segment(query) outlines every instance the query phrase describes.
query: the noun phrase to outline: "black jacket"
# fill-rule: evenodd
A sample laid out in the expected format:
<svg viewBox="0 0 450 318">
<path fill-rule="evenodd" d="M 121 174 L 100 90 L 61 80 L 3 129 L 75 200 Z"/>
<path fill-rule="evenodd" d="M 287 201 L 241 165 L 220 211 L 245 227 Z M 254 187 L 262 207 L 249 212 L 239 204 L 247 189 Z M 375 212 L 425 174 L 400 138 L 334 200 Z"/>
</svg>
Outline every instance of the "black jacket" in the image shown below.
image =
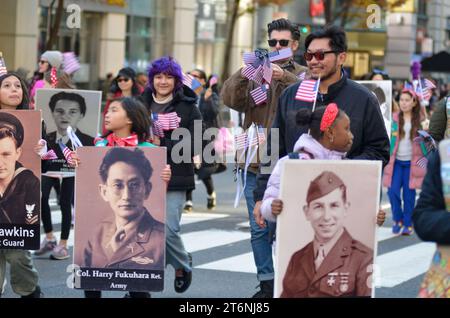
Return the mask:
<svg viewBox="0 0 450 318">
<path fill-rule="evenodd" d="M 367 88 L 349 79 L 344 73 L 342 78 L 337 82 L 329 87 L 327 95 L 318 94 L 316 107 L 327 105 L 332 102 L 335 102 L 339 108 L 344 110 L 350 118 L 350 124 L 351 130 L 354 136 L 353 146 L 346 156 L 351 159 L 381 160 L 384 166 L 389 162 L 389 140 L 377 99 Z M 278 106 L 276 116 L 272 126 L 279 129 L 279 150 L 278 159 L 293 151 L 294 144 L 303 133 L 307 133 L 307 129 L 299 127 L 296 123 L 296 115 L 299 109 L 308 107 L 312 109 L 312 103 L 295 100 L 295 96 L 300 84 L 299 82 L 288 87 L 279 98 Z M 269 175 L 259 173 L 257 181 L 257 187 L 254 192 L 255 201 L 260 201 L 263 197 Z M 271 144 L 269 141 L 267 147 L 269 155 L 271 152 Z M 270 166 L 270 162 L 263 165 Z M 271 140 L 270 133 L 268 140 Z"/>
<path fill-rule="evenodd" d="M 181 118 L 180 127 L 188 129 L 190 133 L 190 139 L 185 143 L 191 146 L 188 154 L 184 152 L 184 147 L 180 150 L 180 145 L 176 148 L 174 154 L 182 157 L 181 163 L 174 163 L 172 156 L 171 157 L 172 150 L 178 143 L 182 143 L 183 139 L 178 140 L 172 138 L 172 134 L 177 134 L 179 129 L 171 131 L 164 131 L 165 135 L 161 140 L 160 147 L 167 147 L 167 162 L 171 165 L 172 175 L 168 187 L 168 191 L 182 191 L 195 189 L 194 170 L 194 166 L 191 158 L 200 153 L 202 149 L 202 122 L 201 124 L 202 117 L 196 104 L 197 98 L 195 93 L 187 87 L 183 85 L 183 89 L 174 94 L 174 98 L 166 110 L 167 113 L 174 112 Z M 143 97 L 147 107 L 151 113 L 151 106 L 153 102 L 152 91 L 148 88 L 143 92 Z M 200 121 L 198 124 L 201 135 L 197 136 L 198 147 L 194 147 L 194 121 Z"/>
<path fill-rule="evenodd" d="M 412 216 L 414 227 L 419 237 L 425 241 L 430 241 L 446 245 L 450 244 L 450 213 L 446 209 L 442 187 L 441 168 L 439 152 L 437 151 L 430 154 L 427 168 L 427 172 L 422 185 L 422 190 Z"/>
<path fill-rule="evenodd" d="M 203 120 L 205 130 L 212 127 L 219 128 L 217 117 L 219 113 L 220 101 L 219 96 L 213 92 L 209 99 L 205 101 L 205 92 L 202 92 L 199 99 L 199 109 L 201 113 Z"/>
<path fill-rule="evenodd" d="M 21 164 L 17 161 L 15 176 L 7 187 L 5 193 L 0 198 L 0 223 L 15 224 L 39 224 L 40 206 L 40 180 L 35 176 L 31 170 L 23 168 Z"/>
</svg>

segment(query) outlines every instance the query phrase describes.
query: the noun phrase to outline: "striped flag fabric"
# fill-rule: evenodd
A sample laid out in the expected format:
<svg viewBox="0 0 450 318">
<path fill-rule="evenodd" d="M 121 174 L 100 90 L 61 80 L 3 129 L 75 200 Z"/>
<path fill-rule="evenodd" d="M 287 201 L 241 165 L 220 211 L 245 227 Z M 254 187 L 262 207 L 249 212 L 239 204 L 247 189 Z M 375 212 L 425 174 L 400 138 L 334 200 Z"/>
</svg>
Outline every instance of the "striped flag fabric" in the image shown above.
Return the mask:
<svg viewBox="0 0 450 318">
<path fill-rule="evenodd" d="M 296 93 L 295 99 L 298 100 L 308 102 L 314 102 L 316 99 L 318 91 L 319 86 L 317 80 L 305 80 L 300 83 L 300 84 Z"/>
<path fill-rule="evenodd" d="M 259 126 L 258 129 L 258 134 L 257 132 L 258 139 L 258 143 L 259 145 L 263 144 L 266 140 L 266 139 L 263 127 L 261 126 Z"/>
<path fill-rule="evenodd" d="M 431 89 L 435 89 L 436 88 L 435 84 L 431 81 L 425 78 L 424 81 L 425 86 L 424 84 L 424 86 Z"/>
<path fill-rule="evenodd" d="M 270 62 L 274 62 L 287 59 L 293 56 L 293 53 L 291 48 L 284 48 L 286 49 L 279 50 L 269 53 L 269 58 Z"/>
<path fill-rule="evenodd" d="M 6 63 L 5 62 L 3 58 L 2 52 L 0 52 L 0 76 L 1 76 L 7 73 Z"/>
<path fill-rule="evenodd" d="M 418 160 L 417 159 L 416 165 L 421 168 L 424 169 L 426 168 L 428 163 L 428 159 L 424 156 L 422 157 Z"/>
<path fill-rule="evenodd" d="M 255 73 L 252 79 L 254 81 L 259 85 L 262 85 L 264 73 L 263 72 L 263 65 L 260 65 L 255 71 Z"/>
<path fill-rule="evenodd" d="M 264 84 L 251 91 L 250 94 L 252 97 L 256 105 L 259 105 L 267 101 L 267 91 L 269 87 L 268 84 Z"/>
<path fill-rule="evenodd" d="M 63 58 L 64 62 L 63 64 L 64 72 L 70 75 L 74 73 L 80 69 L 82 67 L 81 66 L 74 52 L 67 52 L 63 53 Z"/>
<path fill-rule="evenodd" d="M 178 128 L 180 123 L 181 119 L 177 114 L 176 112 L 172 112 L 168 113 L 162 113 L 156 114 L 155 112 L 152 116 L 154 122 L 158 122 L 162 130 L 173 130 Z"/>
<path fill-rule="evenodd" d="M 51 150 L 41 156 L 41 159 L 44 160 L 51 160 L 58 159 L 57 155 L 56 154 L 52 148 Z"/>
<path fill-rule="evenodd" d="M 243 55 L 243 60 L 246 65 L 250 65 L 254 64 L 257 60 L 257 58 L 254 52 L 245 52 Z"/>
<path fill-rule="evenodd" d="M 251 65 L 248 65 L 244 67 L 241 72 L 242 76 L 246 77 L 247 79 L 252 80 L 256 72 L 255 68 Z"/>
<path fill-rule="evenodd" d="M 192 85 L 193 77 L 191 75 L 183 73 L 183 84 L 189 87 L 193 86 Z"/>
<path fill-rule="evenodd" d="M 191 75 L 189 74 L 184 74 L 183 72 L 183 84 L 190 88 L 190 89 L 195 90 L 201 86 L 201 83 Z"/>
<path fill-rule="evenodd" d="M 58 144 L 67 162 L 71 165 L 75 164 L 74 163 L 74 161 L 72 157 L 72 153 L 71 149 L 68 148 L 65 144 L 60 141 Z"/>
<path fill-rule="evenodd" d="M 271 68 L 270 62 L 267 58 L 263 66 L 263 79 L 264 79 L 266 83 L 270 84 L 272 79 L 273 71 L 272 66 Z"/>
<path fill-rule="evenodd" d="M 238 135 L 235 135 L 235 146 L 236 150 L 246 149 L 247 137 L 247 133 L 245 132 L 242 133 Z"/>
<path fill-rule="evenodd" d="M 423 82 L 422 86 L 421 84 L 422 95 L 423 99 L 428 101 L 429 100 L 431 99 L 432 93 L 432 89 L 435 89 L 436 87 L 434 84 L 434 83 L 427 79 L 424 79 Z"/>
</svg>

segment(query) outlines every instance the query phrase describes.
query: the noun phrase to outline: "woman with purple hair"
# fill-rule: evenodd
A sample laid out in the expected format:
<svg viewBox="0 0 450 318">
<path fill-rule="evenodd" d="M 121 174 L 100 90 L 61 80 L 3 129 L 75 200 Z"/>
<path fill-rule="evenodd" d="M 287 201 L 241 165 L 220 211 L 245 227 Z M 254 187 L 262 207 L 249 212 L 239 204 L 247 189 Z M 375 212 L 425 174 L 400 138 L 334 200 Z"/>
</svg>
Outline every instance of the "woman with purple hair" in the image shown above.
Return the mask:
<svg viewBox="0 0 450 318">
<path fill-rule="evenodd" d="M 153 120 L 156 122 L 164 117 L 178 117 L 179 124 L 167 126 L 161 132 L 153 131 L 160 136 L 154 138 L 151 142 L 167 148 L 167 163 L 171 165 L 172 177 L 168 185 L 166 212 L 166 264 L 172 265 L 176 271 L 174 285 L 175 291 L 181 293 L 187 290 L 191 283 L 192 277 L 192 258 L 185 248 L 180 233 L 180 223 L 186 192 L 195 188 L 194 175 L 194 166 L 191 158 L 198 154 L 194 148 L 194 120 L 201 121 L 202 117 L 196 104 L 197 96 L 192 90 L 183 84 L 183 75 L 180 65 L 171 57 L 162 57 L 152 62 L 148 72 L 149 84 L 144 92 L 143 97 L 147 107 L 152 114 Z M 184 128 L 189 130 L 190 135 L 185 137 L 177 128 Z M 184 147 L 180 153 L 180 145 L 174 149 L 174 156 L 180 156 L 181 158 L 172 157 L 172 150 L 180 141 Z M 174 131 L 177 136 L 182 134 L 183 138 L 171 138 Z"/>
</svg>

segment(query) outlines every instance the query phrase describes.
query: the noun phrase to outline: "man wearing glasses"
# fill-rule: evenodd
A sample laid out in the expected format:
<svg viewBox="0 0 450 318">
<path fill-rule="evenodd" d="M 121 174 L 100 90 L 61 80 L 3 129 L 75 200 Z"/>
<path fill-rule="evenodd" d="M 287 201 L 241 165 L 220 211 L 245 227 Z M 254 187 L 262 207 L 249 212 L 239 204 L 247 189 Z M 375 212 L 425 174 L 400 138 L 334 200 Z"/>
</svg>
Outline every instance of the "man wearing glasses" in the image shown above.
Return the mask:
<svg viewBox="0 0 450 318">
<path fill-rule="evenodd" d="M 347 154 L 347 158 L 352 159 L 381 160 L 384 166 L 389 162 L 389 141 L 378 102 L 375 96 L 365 87 L 349 79 L 343 68 L 346 58 L 347 47 L 346 34 L 341 28 L 331 25 L 310 34 L 305 41 L 305 52 L 304 57 L 307 62 L 309 77 L 316 80 L 320 79 L 320 84 L 316 102 L 316 107 L 327 105 L 334 102 L 349 115 L 351 124 L 351 131 L 354 136 L 352 148 Z M 298 127 L 295 120 L 298 110 L 302 108 L 312 108 L 313 103 L 295 99 L 300 83 L 286 89 L 281 96 L 276 115 L 272 128 L 279 129 L 279 143 L 275 145 L 268 144 L 268 152 L 271 153 L 272 147 L 278 147 L 278 156 L 282 157 L 293 151 L 294 144 L 303 133 L 307 133 L 307 130 Z M 270 174 L 259 173 L 257 180 L 257 187 L 254 192 L 256 202 L 254 212 L 255 219 L 263 226 L 263 221 L 260 216 L 260 206 Z"/>
<path fill-rule="evenodd" d="M 99 170 L 102 183 L 99 186 L 100 195 L 104 201 L 108 203 L 113 213 L 113 217 L 108 217 L 96 227 L 97 231 L 88 242 L 85 248 L 82 267 L 135 269 L 152 270 L 164 270 L 164 252 L 165 242 L 164 225 L 153 218 L 144 205 L 144 201 L 149 197 L 152 186 L 150 180 L 153 170 L 148 160 L 140 149 L 112 148 L 105 156 Z"/>
<path fill-rule="evenodd" d="M 224 82 L 221 94 L 225 105 L 239 112 L 245 113 L 245 118 L 243 128 L 247 129 L 253 122 L 265 128 L 270 128 L 274 119 L 280 95 L 285 88 L 298 81 L 297 75 L 305 72 L 306 68 L 294 62 L 293 58 L 271 64 L 273 75 L 266 102 L 256 106 L 250 94 L 258 85 L 241 74 L 241 68 Z M 260 284 L 260 291 L 255 294 L 253 298 L 273 298 L 273 281 L 274 275 L 271 245 L 269 239 L 269 228 L 260 228 L 255 222 L 253 215 L 254 204 L 253 191 L 256 186 L 256 177 L 259 167 L 259 163 L 251 163 L 248 169 L 246 183 L 244 191 L 250 220 L 252 248 L 257 269 L 257 277 Z M 299 48 L 300 33 L 298 25 L 292 23 L 286 19 L 278 19 L 268 24 L 268 31 L 270 51 L 275 51 L 290 47 L 294 53 Z M 243 169 L 243 163 L 239 164 Z"/>
</svg>

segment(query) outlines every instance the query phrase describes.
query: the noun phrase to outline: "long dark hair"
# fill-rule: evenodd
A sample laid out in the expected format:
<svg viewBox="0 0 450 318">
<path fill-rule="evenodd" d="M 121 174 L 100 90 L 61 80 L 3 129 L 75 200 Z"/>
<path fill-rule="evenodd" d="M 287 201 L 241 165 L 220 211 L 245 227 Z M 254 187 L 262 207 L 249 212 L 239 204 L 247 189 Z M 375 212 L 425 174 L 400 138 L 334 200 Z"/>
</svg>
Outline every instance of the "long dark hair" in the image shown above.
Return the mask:
<svg viewBox="0 0 450 318">
<path fill-rule="evenodd" d="M 150 115 L 147 110 L 143 103 L 137 98 L 133 97 L 120 97 L 122 98 L 113 99 L 110 103 L 118 102 L 121 104 L 132 124 L 131 132 L 137 134 L 139 142 L 144 142 L 150 138 L 150 130 L 151 122 Z M 105 138 L 113 132 L 109 131 L 102 137 Z"/>
<path fill-rule="evenodd" d="M 23 94 L 21 103 L 15 108 L 18 110 L 25 110 L 29 109 L 29 105 L 30 101 L 29 94 L 26 82 L 20 76 L 20 75 L 14 72 L 9 72 L 4 75 L 0 77 L 0 87 L 5 79 L 10 77 L 13 76 L 17 78 L 20 82 L 22 88 L 22 92 Z"/>
<path fill-rule="evenodd" d="M 400 95 L 401 97 L 401 94 L 407 94 L 411 96 L 413 98 L 415 106 L 412 108 L 411 125 L 410 140 L 413 141 L 417 134 L 417 131 L 420 130 L 421 126 L 421 120 L 420 107 L 421 107 L 417 97 L 412 94 L 412 93 L 407 91 L 403 91 Z M 401 109 L 400 108 L 399 119 L 399 137 L 400 139 L 404 138 L 405 134 L 404 125 L 405 124 L 403 111 L 402 113 Z"/>
</svg>

